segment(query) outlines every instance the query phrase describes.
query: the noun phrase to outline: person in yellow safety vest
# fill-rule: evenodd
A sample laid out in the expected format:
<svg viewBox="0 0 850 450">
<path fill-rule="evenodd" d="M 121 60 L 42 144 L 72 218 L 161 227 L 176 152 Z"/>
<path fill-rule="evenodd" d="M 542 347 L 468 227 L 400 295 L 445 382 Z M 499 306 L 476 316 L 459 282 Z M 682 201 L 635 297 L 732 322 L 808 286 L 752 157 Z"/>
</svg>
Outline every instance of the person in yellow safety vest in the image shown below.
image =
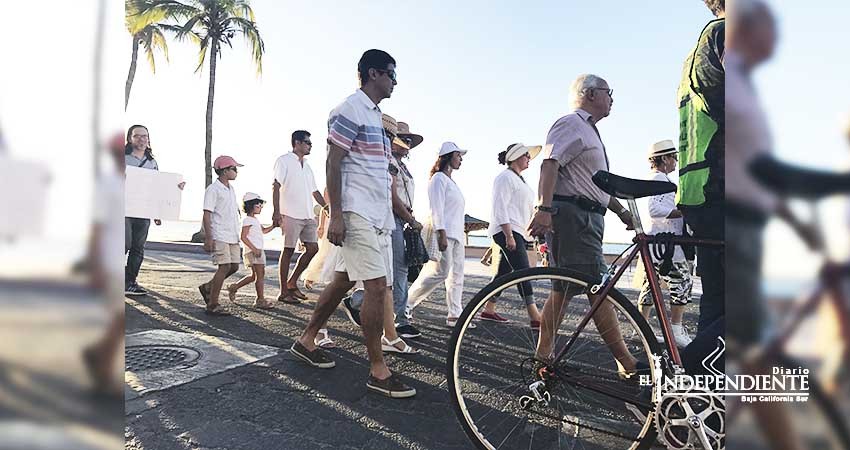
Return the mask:
<svg viewBox="0 0 850 450">
<path fill-rule="evenodd" d="M 723 65 L 725 41 L 725 0 L 704 0 L 706 5 L 716 17 L 704 27 L 693 50 L 685 61 L 682 78 L 677 94 L 680 122 L 679 155 L 679 186 L 676 202 L 695 238 L 724 240 L 724 196 L 725 82 L 725 71 Z M 698 333 L 725 313 L 724 288 L 723 252 L 719 248 L 697 248 L 697 273 L 702 279 L 703 292 L 700 302 Z"/>
</svg>

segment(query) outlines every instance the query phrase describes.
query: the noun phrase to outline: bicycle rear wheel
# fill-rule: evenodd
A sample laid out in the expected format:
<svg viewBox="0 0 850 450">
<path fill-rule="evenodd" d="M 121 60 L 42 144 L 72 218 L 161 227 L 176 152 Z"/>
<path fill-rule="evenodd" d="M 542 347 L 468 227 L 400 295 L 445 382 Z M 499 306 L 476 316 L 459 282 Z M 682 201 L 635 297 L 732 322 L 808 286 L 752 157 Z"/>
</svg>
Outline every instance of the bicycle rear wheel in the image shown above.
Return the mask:
<svg viewBox="0 0 850 450">
<path fill-rule="evenodd" d="M 592 284 L 585 275 L 561 268 L 533 268 L 511 273 L 492 282 L 476 295 L 464 310 L 450 339 L 447 373 L 450 394 L 456 414 L 467 436 L 481 449 L 645 449 L 654 443 L 656 432 L 650 407 L 653 385 L 642 390 L 637 375 L 626 381 L 620 378 L 616 362 L 603 337 L 616 336 L 615 326 L 600 330 L 592 319 L 583 329 L 574 344 L 558 363 L 550 365 L 543 381 L 534 359 L 539 334 L 529 328 L 525 305 L 516 293 L 516 286 L 522 282 L 531 282 L 538 299 L 549 295 L 554 280 L 567 289 L 582 291 L 566 304 L 564 319 L 553 335 L 555 354 L 561 350 L 575 331 L 579 321 L 589 313 L 590 304 L 585 293 Z M 646 322 L 621 292 L 612 289 L 604 300 L 602 310 L 612 311 L 620 332 L 619 343 L 625 345 L 634 357 L 650 366 L 649 380 L 655 380 L 655 369 L 650 362 L 650 355 L 659 355 L 660 347 Z M 479 320 L 475 329 L 468 328 L 487 302 L 499 296 L 499 314 L 512 320 L 508 324 Z M 642 404 L 635 414 L 626 404 Z M 546 395 L 549 402 L 536 401 Z"/>
</svg>

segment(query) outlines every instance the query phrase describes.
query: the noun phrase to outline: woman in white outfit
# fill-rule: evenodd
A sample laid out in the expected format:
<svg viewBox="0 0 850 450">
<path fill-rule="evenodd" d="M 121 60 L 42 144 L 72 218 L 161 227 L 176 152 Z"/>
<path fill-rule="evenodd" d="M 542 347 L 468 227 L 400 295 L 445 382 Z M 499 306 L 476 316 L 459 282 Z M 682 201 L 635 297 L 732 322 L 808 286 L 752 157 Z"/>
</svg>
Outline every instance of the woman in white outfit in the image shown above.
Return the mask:
<svg viewBox="0 0 850 450">
<path fill-rule="evenodd" d="M 439 262 L 429 261 L 423 268 L 419 276 L 408 291 L 408 308 L 412 310 L 432 293 L 438 285 L 445 282 L 447 310 L 447 325 L 453 327 L 462 311 L 461 301 L 463 289 L 465 253 L 464 240 L 464 221 L 465 201 L 462 191 L 452 179 L 452 173 L 460 168 L 463 155 L 468 152 L 459 148 L 452 142 L 444 142 L 440 148 L 437 160 L 431 170 L 431 177 L 428 188 L 432 227 L 437 234 L 438 247 L 441 254 Z"/>
<path fill-rule="evenodd" d="M 493 279 L 517 270 L 526 269 L 530 267 L 527 251 L 527 244 L 533 241 L 527 230 L 534 211 L 535 191 L 529 186 L 521 175 L 529 166 L 530 161 L 541 152 L 542 146 L 526 146 L 520 142 L 512 145 L 498 155 L 499 163 L 508 167 L 494 179 L 490 225 L 488 231 L 494 242 L 492 262 L 495 269 Z M 530 282 L 524 282 L 517 285 L 518 291 L 526 306 L 531 328 L 537 331 L 540 327 L 541 315 L 534 301 L 533 289 Z M 482 320 L 504 323 L 510 321 L 496 312 L 496 297 L 486 303 L 485 310 L 480 316 Z"/>
<path fill-rule="evenodd" d="M 676 245 L 672 258 L 673 266 L 667 274 L 659 276 L 668 285 L 671 309 L 670 320 L 674 338 L 678 347 L 686 347 L 691 341 L 682 323 L 685 307 L 691 300 L 692 279 L 690 266 L 681 247 Z M 666 232 L 682 236 L 684 223 L 681 211 L 677 209 L 675 202 L 675 192 L 647 198 L 651 220 L 650 235 Z M 678 153 L 672 141 L 666 140 L 653 144 L 648 155 L 652 171 L 650 175 L 651 180 L 672 182 L 667 175 L 676 169 Z M 639 309 L 644 317 L 648 318 L 652 306 L 648 277 L 645 277 L 639 297 Z M 653 259 L 653 263 L 657 268 L 661 261 Z"/>
</svg>

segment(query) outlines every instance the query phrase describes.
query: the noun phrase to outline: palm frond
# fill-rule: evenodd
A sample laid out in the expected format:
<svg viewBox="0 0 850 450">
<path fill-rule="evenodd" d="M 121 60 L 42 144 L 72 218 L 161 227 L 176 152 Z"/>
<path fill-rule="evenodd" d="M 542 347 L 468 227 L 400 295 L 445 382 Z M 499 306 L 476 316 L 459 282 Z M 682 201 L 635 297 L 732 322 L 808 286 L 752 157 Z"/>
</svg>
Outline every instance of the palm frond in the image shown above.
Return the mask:
<svg viewBox="0 0 850 450">
<path fill-rule="evenodd" d="M 195 70 L 196 73 L 201 70 L 205 61 L 206 56 L 208 47 L 210 42 L 209 36 L 201 39 L 199 45 L 200 49 L 199 54 L 198 64 Z M 213 55 L 213 57 L 217 57 L 217 55 Z"/>
<path fill-rule="evenodd" d="M 228 28 L 234 28 L 242 33 L 248 44 L 251 49 L 252 54 L 252 58 L 257 67 L 257 74 L 262 74 L 262 57 L 264 53 L 264 44 L 256 24 L 252 21 L 238 17 L 230 17 L 223 24 Z"/>
</svg>

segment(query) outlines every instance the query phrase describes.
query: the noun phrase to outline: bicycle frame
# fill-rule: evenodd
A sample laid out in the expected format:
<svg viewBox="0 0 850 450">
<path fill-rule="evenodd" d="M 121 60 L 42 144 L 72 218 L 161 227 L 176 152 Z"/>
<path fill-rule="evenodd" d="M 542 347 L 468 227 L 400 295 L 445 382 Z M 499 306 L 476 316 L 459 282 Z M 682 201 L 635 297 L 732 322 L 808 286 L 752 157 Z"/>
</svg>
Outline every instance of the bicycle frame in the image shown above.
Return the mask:
<svg viewBox="0 0 850 450">
<path fill-rule="evenodd" d="M 658 277 L 653 266 L 649 249 L 649 245 L 658 242 L 662 242 L 658 237 L 646 234 L 643 229 L 635 199 L 628 199 L 629 210 L 632 214 L 636 235 L 633 239 L 634 247 L 617 270 L 614 275 L 603 279 L 600 284 L 592 287 L 589 295 L 592 299 L 592 305 L 588 313 L 582 319 L 566 344 L 555 356 L 553 364 L 559 362 L 575 343 L 579 335 L 601 306 L 602 302 L 639 252 L 649 283 L 654 306 L 661 324 L 666 347 L 670 357 L 677 366 L 681 366 L 681 358 L 673 337 L 672 330 L 663 302 L 663 297 L 660 287 Z M 675 245 L 690 245 L 706 247 L 723 247 L 723 241 L 683 237 L 664 238 L 663 242 Z M 609 274 L 616 265 L 616 259 L 609 268 Z"/>
</svg>

